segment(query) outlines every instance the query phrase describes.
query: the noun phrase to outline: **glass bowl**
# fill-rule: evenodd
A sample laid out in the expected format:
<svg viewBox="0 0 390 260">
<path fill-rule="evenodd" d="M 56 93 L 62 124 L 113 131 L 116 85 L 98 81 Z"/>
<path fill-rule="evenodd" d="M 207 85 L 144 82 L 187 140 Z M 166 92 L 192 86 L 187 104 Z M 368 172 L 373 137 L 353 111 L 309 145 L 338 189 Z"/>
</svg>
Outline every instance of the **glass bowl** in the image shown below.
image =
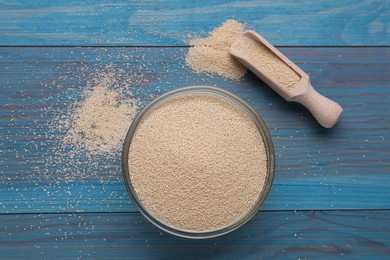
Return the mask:
<svg viewBox="0 0 390 260">
<path fill-rule="evenodd" d="M 275 165 L 275 155 L 272 140 L 267 127 L 255 110 L 242 100 L 236 96 L 226 91 L 219 88 L 206 86 L 193 86 L 186 87 L 169 92 L 157 98 L 150 103 L 137 115 L 129 129 L 123 145 L 122 156 L 122 171 L 128 192 L 133 201 L 137 206 L 146 219 L 161 229 L 167 232 L 181 237 L 197 239 L 216 237 L 230 232 L 240 227 L 252 218 L 256 213 L 268 195 L 273 182 Z M 214 96 L 227 101 L 234 105 L 242 111 L 253 121 L 262 137 L 264 142 L 267 159 L 267 173 L 265 182 L 262 190 L 255 204 L 248 212 L 231 224 L 227 226 L 213 230 L 201 231 L 197 232 L 193 231 L 182 230 L 164 223 L 158 219 L 149 211 L 143 206 L 136 193 L 131 182 L 128 158 L 129 154 L 129 150 L 133 136 L 137 127 L 144 117 L 157 106 L 174 98 L 182 96 L 192 95 L 193 94 L 202 94 Z"/>
</svg>

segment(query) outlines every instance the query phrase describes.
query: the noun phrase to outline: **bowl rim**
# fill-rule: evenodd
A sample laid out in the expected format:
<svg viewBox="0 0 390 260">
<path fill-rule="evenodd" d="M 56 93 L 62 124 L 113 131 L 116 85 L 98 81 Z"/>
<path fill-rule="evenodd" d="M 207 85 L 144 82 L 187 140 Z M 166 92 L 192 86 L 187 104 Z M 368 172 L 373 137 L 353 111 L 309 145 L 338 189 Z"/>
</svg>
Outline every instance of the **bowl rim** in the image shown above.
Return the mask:
<svg viewBox="0 0 390 260">
<path fill-rule="evenodd" d="M 160 229 L 177 236 L 186 238 L 199 239 L 210 238 L 220 236 L 228 233 L 240 227 L 250 220 L 256 213 L 265 200 L 269 193 L 273 182 L 275 171 L 275 157 L 274 148 L 271 136 L 267 127 L 264 121 L 250 105 L 235 95 L 227 91 L 217 87 L 205 86 L 195 86 L 183 87 L 166 93 L 153 100 L 139 112 L 133 121 L 128 131 L 123 144 L 121 163 L 122 171 L 127 190 L 132 200 L 145 218 Z M 240 219 L 228 225 L 214 230 L 200 231 L 195 231 L 179 229 L 175 227 L 162 222 L 146 209 L 138 198 L 131 182 L 128 158 L 130 150 L 131 141 L 138 126 L 144 117 L 157 106 L 177 97 L 191 95 L 200 94 L 216 96 L 225 100 L 234 105 L 252 119 L 263 139 L 266 151 L 267 159 L 267 168 L 268 170 L 263 188 L 256 202 L 251 209 L 246 212 Z"/>
</svg>

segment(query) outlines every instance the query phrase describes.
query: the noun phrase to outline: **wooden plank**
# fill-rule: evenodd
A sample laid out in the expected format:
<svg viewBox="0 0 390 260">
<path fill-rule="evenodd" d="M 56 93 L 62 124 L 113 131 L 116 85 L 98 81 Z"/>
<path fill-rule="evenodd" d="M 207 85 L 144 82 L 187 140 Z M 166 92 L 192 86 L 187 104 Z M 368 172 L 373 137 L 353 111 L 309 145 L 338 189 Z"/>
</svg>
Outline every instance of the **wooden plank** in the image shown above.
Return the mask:
<svg viewBox="0 0 390 260">
<path fill-rule="evenodd" d="M 83 175 L 77 178 L 68 178 L 76 169 L 60 163 L 50 163 L 50 156 L 54 157 L 53 151 L 59 144 L 44 135 L 48 130 L 46 125 L 58 111 L 66 111 L 69 99 L 82 90 L 90 73 L 112 63 L 114 68 L 129 71 L 139 67 L 145 75 L 145 83 L 134 89 L 145 104 L 151 100 L 150 94 L 155 95 L 184 86 L 201 84 L 214 85 L 233 92 L 251 104 L 267 123 L 273 138 L 276 154 L 276 173 L 273 187 L 263 209 L 270 210 L 303 209 L 390 209 L 390 197 L 389 184 L 390 154 L 390 89 L 387 84 L 390 80 L 390 48 L 281 48 L 283 52 L 311 75 L 313 85 L 321 92 L 340 103 L 345 109 L 340 123 L 334 129 L 326 130 L 320 127 L 303 107 L 297 104 L 285 102 L 250 72 L 241 82 L 233 82 L 216 76 L 212 77 L 202 74 L 195 74 L 184 65 L 185 48 L 0 48 L 0 188 L 1 194 L 0 213 L 49 212 L 120 212 L 137 211 L 127 194 L 120 170 L 119 152 L 116 160 L 101 160 L 96 167 L 90 165 L 82 167 Z M 83 163 L 83 156 L 78 159 Z"/>
<path fill-rule="evenodd" d="M 233 0 L 173 1 L 95 1 L 89 0 L 81 2 L 76 0 L 66 1 L 0 1 L 0 44 L 4 46 L 28 45 L 63 46 L 157 46 L 183 46 L 189 35 L 204 35 L 227 19 L 232 18 L 248 23 L 248 27 L 257 31 L 276 46 L 386 46 L 390 44 L 389 26 L 390 20 L 389 2 L 385 0 L 373 1 L 361 1 L 351 0 L 343 1 L 331 0 L 290 2 L 286 1 L 237 1 Z"/>
<path fill-rule="evenodd" d="M 179 238 L 161 231 L 150 223 L 138 213 L 74 214 L 44 214 L 0 215 L 0 251 L 2 258 L 43 258 L 47 259 L 62 258 L 133 258 L 148 257 L 163 259 L 211 258 L 215 259 L 238 258 L 242 259 L 265 258 L 308 259 L 340 258 L 340 257 L 385 259 L 390 257 L 390 230 L 388 224 L 390 220 L 390 211 L 360 211 L 354 212 L 344 211 L 336 212 L 318 211 L 296 212 L 288 211 L 286 212 L 265 212 L 259 213 L 249 222 L 239 229 L 222 237 L 205 240 L 192 240 Z"/>
</svg>

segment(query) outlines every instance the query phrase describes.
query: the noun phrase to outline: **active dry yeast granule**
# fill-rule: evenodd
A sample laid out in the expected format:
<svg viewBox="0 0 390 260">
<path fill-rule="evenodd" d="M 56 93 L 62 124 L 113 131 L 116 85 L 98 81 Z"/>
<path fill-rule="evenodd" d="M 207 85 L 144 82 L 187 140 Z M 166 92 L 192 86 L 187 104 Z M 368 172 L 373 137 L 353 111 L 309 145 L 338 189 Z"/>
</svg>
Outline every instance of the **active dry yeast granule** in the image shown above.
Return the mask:
<svg viewBox="0 0 390 260">
<path fill-rule="evenodd" d="M 186 64 L 196 72 L 203 72 L 213 74 L 217 74 L 230 79 L 237 80 L 241 78 L 246 73 L 247 69 L 230 55 L 229 50 L 230 47 L 234 42 L 244 31 L 244 24 L 238 22 L 234 20 L 227 20 L 222 25 L 211 32 L 207 38 L 197 38 L 190 41 L 190 45 L 193 45 L 189 49 L 186 59 Z"/>
<path fill-rule="evenodd" d="M 151 214 L 164 223 L 181 230 L 198 231 L 207 231 L 222 228 L 235 222 L 253 208 L 264 186 L 267 173 L 267 159 L 265 146 L 261 136 L 255 124 L 246 114 L 229 102 L 214 96 L 203 94 L 191 94 L 171 99 L 151 110 L 138 126 L 134 134 L 129 151 L 129 166 L 130 178 L 137 196 L 143 205 Z"/>
<path fill-rule="evenodd" d="M 300 80 L 300 76 L 282 60 L 278 57 L 269 49 L 261 43 L 245 35 L 243 35 L 237 39 L 237 41 L 231 46 L 236 50 L 240 56 L 247 57 L 245 58 L 260 67 L 265 72 L 275 78 L 277 81 L 288 89 L 293 89 Z"/>
<path fill-rule="evenodd" d="M 228 51 L 232 45 L 237 50 L 242 51 L 241 55 L 245 56 L 253 62 L 259 65 L 265 71 L 270 74 L 284 86 L 288 89 L 293 89 L 300 79 L 299 75 L 262 44 L 248 37 L 242 35 L 245 29 L 245 25 L 235 20 L 227 20 L 219 27 L 210 32 L 208 38 L 196 38 L 190 41 L 191 46 L 186 57 L 186 64 L 192 69 L 197 72 L 202 72 L 212 74 L 216 74 L 234 80 L 238 80 L 245 75 L 247 69 L 232 56 Z"/>
<path fill-rule="evenodd" d="M 70 127 L 64 138 L 65 144 L 72 144 L 80 148 L 83 148 L 92 154 L 108 154 L 121 147 L 130 123 L 135 116 L 138 108 L 138 104 L 139 100 L 135 98 L 131 98 L 125 99 L 117 89 L 110 89 L 111 85 L 107 82 L 102 82 L 87 91 L 85 98 L 76 104 L 72 115 L 68 118 Z"/>
<path fill-rule="evenodd" d="M 69 74 L 69 77 L 80 77 L 87 80 L 80 81 L 77 86 L 64 88 L 60 96 L 64 99 L 56 98 L 53 103 L 60 108 L 50 107 L 43 112 L 51 119 L 47 124 L 48 131 L 46 137 L 48 141 L 44 144 L 48 152 L 43 163 L 45 167 L 45 174 L 49 178 L 56 174 L 67 183 L 74 181 L 98 176 L 101 184 L 118 179 L 118 173 L 120 169 L 120 154 L 126 134 L 140 106 L 140 99 L 134 95 L 146 81 L 141 70 L 126 66 L 125 68 L 109 63 L 90 71 L 85 67 L 81 67 L 81 70 L 74 74 Z"/>
</svg>

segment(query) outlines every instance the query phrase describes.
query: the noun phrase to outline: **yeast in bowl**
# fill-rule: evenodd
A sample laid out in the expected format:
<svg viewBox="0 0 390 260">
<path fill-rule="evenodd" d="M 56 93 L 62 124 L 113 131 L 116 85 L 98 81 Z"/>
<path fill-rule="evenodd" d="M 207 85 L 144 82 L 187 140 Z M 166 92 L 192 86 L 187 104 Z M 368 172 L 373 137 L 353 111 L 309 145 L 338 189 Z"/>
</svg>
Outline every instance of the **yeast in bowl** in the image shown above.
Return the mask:
<svg viewBox="0 0 390 260">
<path fill-rule="evenodd" d="M 164 230 L 180 236 L 195 238 L 212 237 L 226 233 L 240 226 L 253 216 L 268 194 L 272 182 L 274 170 L 274 155 L 271 138 L 265 125 L 253 109 L 237 97 L 218 88 L 197 86 L 185 88 L 171 92 L 155 100 L 140 113 L 131 126 L 125 141 L 123 152 L 123 171 L 129 192 L 142 213 L 153 223 Z"/>
</svg>

